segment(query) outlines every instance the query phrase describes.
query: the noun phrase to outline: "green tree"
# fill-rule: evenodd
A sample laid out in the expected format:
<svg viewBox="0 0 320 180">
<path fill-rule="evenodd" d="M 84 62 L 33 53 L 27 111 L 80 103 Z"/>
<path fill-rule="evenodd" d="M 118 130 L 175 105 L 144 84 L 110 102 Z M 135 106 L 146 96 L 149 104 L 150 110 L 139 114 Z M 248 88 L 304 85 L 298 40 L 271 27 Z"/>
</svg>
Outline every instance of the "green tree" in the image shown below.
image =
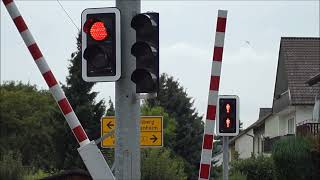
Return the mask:
<svg viewBox="0 0 320 180">
<path fill-rule="evenodd" d="M 144 180 L 184 180 L 188 178 L 184 172 L 184 164 L 182 159 L 172 154 L 169 149 L 164 148 L 160 148 L 158 149 L 144 149 L 143 148 L 141 157 L 142 161 L 141 172 L 141 179 Z"/>
<path fill-rule="evenodd" d="M 315 179 L 320 179 L 320 136 L 312 136 L 314 137 L 310 137 L 312 146 L 311 149 L 312 163 L 313 169 L 313 173 L 312 178 Z"/>
<path fill-rule="evenodd" d="M 29 84 L 25 84 L 12 82 L 6 82 L 0 86 L 1 97 L 0 104 L 0 154 L 5 154 L 11 151 L 21 154 L 21 160 L 24 166 L 25 165 L 50 171 L 56 168 L 57 164 L 56 157 L 55 137 L 56 131 L 55 127 L 61 127 L 61 123 L 56 121 L 53 117 L 53 112 L 58 111 L 58 107 L 48 91 L 44 90 L 39 91 L 36 87 Z"/>
<path fill-rule="evenodd" d="M 176 139 L 175 141 L 176 136 L 175 132 L 176 128 L 176 121 L 172 118 L 165 112 L 163 108 L 158 106 L 152 107 L 146 105 L 141 106 L 141 116 L 163 116 L 164 141 L 164 148 L 150 149 L 143 149 L 141 156 L 141 171 L 142 177 L 140 178 L 148 180 L 150 179 L 154 180 L 171 179 L 180 180 L 187 179 L 187 175 L 185 173 L 184 164 L 184 160 L 173 152 L 172 150 L 175 145 Z"/>
<path fill-rule="evenodd" d="M 159 106 L 163 107 L 165 112 L 169 113 L 169 116 L 175 119 L 177 123 L 176 134 L 176 141 L 174 146 L 173 151 L 185 159 L 185 171 L 188 175 L 188 179 L 197 179 L 198 175 L 198 169 L 201 153 L 201 148 L 203 132 L 203 126 L 202 117 L 198 114 L 193 106 L 193 100 L 187 94 L 183 87 L 172 77 L 165 74 L 162 74 L 160 78 L 159 93 L 157 98 L 153 99 L 149 99 L 147 102 L 148 106 L 152 107 Z"/>
<path fill-rule="evenodd" d="M 63 88 L 65 94 L 79 119 L 79 120 L 87 133 L 88 137 L 92 140 L 100 137 L 100 118 L 104 115 L 105 111 L 105 104 L 103 100 L 96 102 L 95 99 L 98 93 L 91 91 L 95 83 L 83 81 L 81 74 L 81 38 L 80 34 L 77 39 L 77 51 L 71 54 L 70 65 L 68 68 L 69 74 L 66 79 L 67 84 Z M 58 139 L 60 144 L 59 148 L 61 164 L 61 168 L 66 169 L 70 169 L 76 167 L 84 167 L 81 159 L 78 153 L 77 149 L 78 145 L 70 130 L 66 123 L 64 129 L 60 129 L 61 133 Z M 64 117 L 60 114 L 58 114 L 60 121 L 64 121 Z"/>
<path fill-rule="evenodd" d="M 162 107 L 152 107 L 152 108 L 145 105 L 141 109 L 141 115 L 146 116 L 163 116 L 163 120 L 164 136 L 164 146 L 169 148 L 172 149 L 175 147 L 176 139 L 176 121 L 167 114 Z"/>
<path fill-rule="evenodd" d="M 114 105 L 111 99 L 111 97 L 109 97 L 108 106 L 108 108 L 106 112 L 106 116 L 115 116 L 115 110 Z"/>
<path fill-rule="evenodd" d="M 274 178 L 274 166 L 272 158 L 268 157 L 260 156 L 256 157 L 252 157 L 247 159 L 241 159 L 233 161 L 232 161 L 230 166 L 232 167 L 230 171 L 231 175 L 239 173 L 245 175 L 248 180 L 273 180 Z"/>
<path fill-rule="evenodd" d="M 20 180 L 21 180 L 26 173 L 26 172 L 23 167 L 21 158 L 21 154 L 18 152 L 15 153 L 11 151 L 7 151 L 9 152 L 1 153 L 0 156 L 0 179 Z"/>
<path fill-rule="evenodd" d="M 274 145 L 272 149 L 272 157 L 274 161 L 275 168 L 275 172 L 277 179 L 286 180 L 306 180 L 313 179 L 312 176 L 316 177 L 313 173 L 319 171 L 313 167 L 311 149 L 311 144 L 310 140 L 303 137 L 288 137 L 287 138 L 278 140 Z"/>
</svg>

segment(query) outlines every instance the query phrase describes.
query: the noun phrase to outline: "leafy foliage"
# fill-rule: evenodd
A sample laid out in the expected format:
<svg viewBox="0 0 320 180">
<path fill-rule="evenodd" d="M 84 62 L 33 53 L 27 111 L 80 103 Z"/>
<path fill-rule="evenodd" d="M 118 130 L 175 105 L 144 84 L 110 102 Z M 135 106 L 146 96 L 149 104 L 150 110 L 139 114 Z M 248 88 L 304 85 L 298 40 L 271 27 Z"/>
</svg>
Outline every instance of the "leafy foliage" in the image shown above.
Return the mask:
<svg viewBox="0 0 320 180">
<path fill-rule="evenodd" d="M 312 160 L 313 168 L 313 173 L 312 178 L 315 179 L 320 179 L 320 136 L 313 136 L 315 137 L 311 137 L 312 146 L 311 151 Z"/>
<path fill-rule="evenodd" d="M 49 176 L 50 176 L 50 174 L 45 172 L 41 170 L 37 170 L 39 171 L 35 171 L 34 173 L 30 172 L 23 177 L 23 180 L 37 180 L 45 178 Z"/>
<path fill-rule="evenodd" d="M 1 154 L 0 159 L 0 179 L 21 180 L 22 179 L 25 173 L 24 168 L 23 170 L 21 155 L 19 152 L 8 151 L 7 153 L 3 154 Z"/>
<path fill-rule="evenodd" d="M 210 177 L 214 179 L 215 179 L 222 176 L 223 171 L 222 166 L 223 165 L 218 166 L 214 164 L 217 162 L 212 162 L 211 170 L 210 173 Z"/>
<path fill-rule="evenodd" d="M 154 107 L 152 108 L 147 106 L 143 106 L 141 109 L 141 114 L 147 116 L 163 116 L 163 120 L 164 136 L 164 146 L 169 148 L 171 149 L 175 146 L 176 140 L 176 131 L 175 133 L 176 127 L 176 122 L 172 117 L 171 119 L 167 113 L 166 113 L 162 107 Z"/>
<path fill-rule="evenodd" d="M 182 158 L 177 158 L 171 150 L 175 145 L 176 139 L 175 141 L 176 133 L 175 135 L 176 125 L 176 121 L 167 114 L 162 107 L 156 106 L 158 107 L 149 107 L 145 104 L 141 109 L 141 114 L 147 116 L 163 116 L 164 140 L 164 146 L 168 148 L 154 149 L 144 149 L 142 152 L 142 166 L 141 168 L 142 178 L 147 180 L 152 179 L 156 180 L 169 179 L 175 179 L 179 180 L 188 179 L 184 171 L 184 162 Z"/>
<path fill-rule="evenodd" d="M 170 117 L 174 118 L 177 124 L 175 132 L 176 134 L 176 143 L 174 144 L 173 151 L 177 154 L 185 159 L 185 171 L 188 175 L 188 179 L 196 179 L 198 176 L 198 169 L 201 153 L 201 147 L 203 131 L 203 126 L 202 117 L 198 115 L 196 111 L 193 107 L 193 102 L 191 98 L 187 94 L 182 86 L 177 81 L 165 74 L 162 74 L 160 78 L 159 93 L 157 99 L 149 99 L 146 104 L 151 107 L 160 106 L 168 113 Z"/>
<path fill-rule="evenodd" d="M 157 106 L 155 107 L 149 107 L 145 104 L 141 109 L 141 115 L 150 116 L 163 116 L 164 140 L 164 146 L 167 148 L 153 149 L 146 149 L 142 150 L 142 156 L 141 154 L 142 164 L 141 171 L 142 175 L 142 179 L 147 179 L 145 180 L 153 179 L 157 180 L 158 179 L 173 179 L 182 180 L 187 178 L 187 176 L 184 172 L 184 160 L 180 157 L 179 157 L 171 150 L 175 145 L 176 139 L 175 141 L 176 133 L 175 135 L 176 125 L 176 121 L 167 114 L 162 107 Z"/>
<path fill-rule="evenodd" d="M 305 138 L 301 137 L 288 137 L 284 139 L 281 139 L 274 144 L 272 152 L 272 156 L 274 160 L 275 166 L 275 171 L 277 179 L 286 180 L 297 179 L 302 180 L 307 179 L 311 179 L 312 173 L 317 171 L 315 168 L 314 170 L 312 166 L 311 151 L 310 153 L 311 146 L 310 141 Z"/>
<path fill-rule="evenodd" d="M 247 180 L 247 177 L 239 172 L 235 172 L 233 173 L 229 176 L 229 180 Z"/>
<path fill-rule="evenodd" d="M 154 180 L 161 179 L 175 179 L 180 180 L 186 179 L 186 175 L 184 172 L 184 163 L 183 159 L 176 156 L 170 149 L 174 146 L 175 140 L 175 133 L 176 123 L 174 119 L 169 117 L 162 107 L 149 107 L 145 105 L 141 109 L 141 115 L 150 116 L 163 116 L 164 140 L 164 146 L 168 148 L 152 149 L 143 149 L 141 157 L 141 166 L 142 164 L 141 171 L 142 175 L 141 179 L 147 179 L 145 180 L 154 179 Z M 114 115 L 114 110 L 113 103 L 110 99 L 106 115 L 110 116 Z M 104 155 L 110 155 L 111 150 L 107 149 L 103 149 Z"/>
<path fill-rule="evenodd" d="M 184 172 L 184 164 L 182 159 L 175 156 L 171 154 L 169 150 L 165 148 L 160 148 L 158 149 L 143 149 L 141 157 L 142 158 L 141 175 L 141 179 L 144 180 L 172 180 L 184 180 L 188 178 Z"/>
<path fill-rule="evenodd" d="M 115 110 L 114 105 L 110 97 L 109 96 L 108 107 L 108 108 L 106 112 L 106 116 L 115 116 Z"/>
<path fill-rule="evenodd" d="M 38 91 L 35 86 L 32 86 L 28 84 L 25 85 L 21 83 L 7 82 L 0 86 L 1 95 L 0 108 L 1 113 L 0 114 L 0 152 L 5 153 L 12 151 L 21 153 L 21 159 L 23 164 L 30 165 L 36 168 L 41 168 L 50 171 L 56 167 L 56 156 L 55 138 L 56 132 L 54 127 L 59 126 L 62 122 L 57 122 L 53 117 L 53 112 L 58 110 L 58 108 L 48 91 Z"/>
<path fill-rule="evenodd" d="M 232 161 L 231 164 L 232 169 L 231 170 L 231 174 L 233 174 L 239 172 L 244 175 L 246 176 L 247 180 L 258 180 L 256 179 L 263 180 L 273 180 L 274 176 L 274 168 L 272 159 L 269 157 L 259 156 L 256 158 L 254 157 L 242 160 L 242 159 L 236 161 Z"/>
</svg>

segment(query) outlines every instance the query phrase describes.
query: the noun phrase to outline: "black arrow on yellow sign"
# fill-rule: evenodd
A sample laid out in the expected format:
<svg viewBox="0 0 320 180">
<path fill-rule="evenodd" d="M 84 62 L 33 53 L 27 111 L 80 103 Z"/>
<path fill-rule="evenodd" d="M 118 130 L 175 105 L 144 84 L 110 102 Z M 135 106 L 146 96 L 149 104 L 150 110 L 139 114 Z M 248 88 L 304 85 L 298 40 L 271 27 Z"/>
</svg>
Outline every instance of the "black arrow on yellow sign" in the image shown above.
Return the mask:
<svg viewBox="0 0 320 180">
<path fill-rule="evenodd" d="M 107 124 L 107 126 L 109 129 L 113 129 L 111 128 L 115 125 L 111 123 L 113 122 L 111 121 L 109 121 Z"/>
<path fill-rule="evenodd" d="M 153 137 L 149 139 L 154 141 L 152 142 L 155 143 L 156 142 L 158 138 L 154 135 L 152 135 Z"/>
</svg>

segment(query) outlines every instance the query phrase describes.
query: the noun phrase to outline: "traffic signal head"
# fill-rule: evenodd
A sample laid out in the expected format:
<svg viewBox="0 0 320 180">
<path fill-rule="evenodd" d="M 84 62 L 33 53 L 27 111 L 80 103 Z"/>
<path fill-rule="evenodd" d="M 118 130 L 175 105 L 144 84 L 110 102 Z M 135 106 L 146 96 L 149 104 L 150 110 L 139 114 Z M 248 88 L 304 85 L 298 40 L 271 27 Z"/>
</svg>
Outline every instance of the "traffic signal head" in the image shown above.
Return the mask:
<svg viewBox="0 0 320 180">
<path fill-rule="evenodd" d="M 105 81 L 115 81 L 119 79 L 121 75 L 121 53 L 120 49 L 121 45 L 120 38 L 120 11 L 116 8 L 92 8 L 90 9 L 85 9 L 82 13 L 82 28 L 81 32 L 82 40 L 82 78 L 86 81 L 90 82 Z"/>
<path fill-rule="evenodd" d="M 236 136 L 239 132 L 239 100 L 238 96 L 231 95 L 228 95 L 224 96 L 220 96 L 218 97 L 217 116 L 217 120 L 216 118 L 217 124 L 217 135 L 224 136 Z"/>
<path fill-rule="evenodd" d="M 132 74 L 131 79 L 136 85 L 136 93 L 153 93 L 158 92 L 159 88 L 159 13 L 142 13 L 144 14 L 139 14 L 134 17 L 131 22 L 131 27 L 136 30 L 136 43 L 132 46 L 131 50 L 131 54 L 136 57 L 136 68 Z"/>
</svg>

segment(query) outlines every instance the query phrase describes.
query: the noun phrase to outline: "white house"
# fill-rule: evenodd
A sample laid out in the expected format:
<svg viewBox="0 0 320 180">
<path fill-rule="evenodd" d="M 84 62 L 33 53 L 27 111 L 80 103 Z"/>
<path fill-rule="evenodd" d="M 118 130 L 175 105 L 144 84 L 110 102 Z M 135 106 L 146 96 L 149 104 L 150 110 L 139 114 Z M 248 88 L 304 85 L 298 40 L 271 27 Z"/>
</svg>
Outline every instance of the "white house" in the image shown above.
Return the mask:
<svg viewBox="0 0 320 180">
<path fill-rule="evenodd" d="M 255 155 L 262 154 L 269 154 L 275 141 L 281 138 L 292 135 L 308 133 L 320 133 L 320 123 L 313 117 L 314 111 L 317 111 L 315 104 L 315 97 L 320 95 L 320 83 L 309 86 L 306 82 L 316 74 L 320 73 L 320 38 L 307 38 L 285 37 L 281 38 L 277 70 L 274 93 L 273 104 L 272 108 L 260 108 L 259 118 L 256 122 L 230 140 L 230 153 L 233 158 L 236 151 L 240 158 L 249 158 L 253 152 Z"/>
</svg>

